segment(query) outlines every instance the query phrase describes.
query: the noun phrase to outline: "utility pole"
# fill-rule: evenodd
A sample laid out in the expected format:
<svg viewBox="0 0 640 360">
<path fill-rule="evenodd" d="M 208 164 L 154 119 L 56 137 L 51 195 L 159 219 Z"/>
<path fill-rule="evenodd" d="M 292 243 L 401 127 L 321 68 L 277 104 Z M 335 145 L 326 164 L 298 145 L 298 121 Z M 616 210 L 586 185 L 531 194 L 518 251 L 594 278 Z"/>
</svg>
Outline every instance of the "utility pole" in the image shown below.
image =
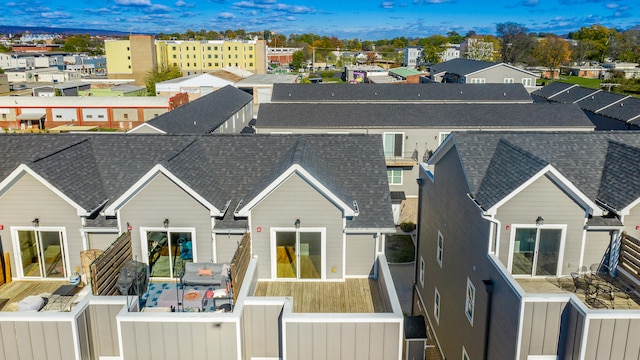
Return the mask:
<svg viewBox="0 0 640 360">
<path fill-rule="evenodd" d="M 313 72 L 315 68 L 315 49 L 317 48 L 313 47 L 312 48 L 312 65 L 311 72 Z"/>
</svg>

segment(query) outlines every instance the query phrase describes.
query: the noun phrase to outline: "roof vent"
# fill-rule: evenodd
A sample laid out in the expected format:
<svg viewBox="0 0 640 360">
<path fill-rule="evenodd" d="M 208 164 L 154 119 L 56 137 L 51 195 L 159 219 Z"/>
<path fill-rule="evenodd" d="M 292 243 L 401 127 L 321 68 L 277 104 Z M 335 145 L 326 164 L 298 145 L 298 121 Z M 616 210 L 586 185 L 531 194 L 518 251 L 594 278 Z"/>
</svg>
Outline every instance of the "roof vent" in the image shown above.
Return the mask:
<svg viewBox="0 0 640 360">
<path fill-rule="evenodd" d="M 620 106 L 622 107 L 624 104 L 625 103 L 621 103 Z"/>
<path fill-rule="evenodd" d="M 504 91 L 503 96 L 506 97 L 506 92 L 505 93 Z"/>
<path fill-rule="evenodd" d="M 377 92 L 374 92 L 374 95 L 377 96 Z"/>
<path fill-rule="evenodd" d="M 289 93 L 289 97 L 291 97 L 291 93 Z"/>
<path fill-rule="evenodd" d="M 420 97 L 421 95 L 422 94 L 418 93 L 417 96 Z"/>
<path fill-rule="evenodd" d="M 334 97 L 334 93 L 332 93 L 331 96 Z"/>
</svg>

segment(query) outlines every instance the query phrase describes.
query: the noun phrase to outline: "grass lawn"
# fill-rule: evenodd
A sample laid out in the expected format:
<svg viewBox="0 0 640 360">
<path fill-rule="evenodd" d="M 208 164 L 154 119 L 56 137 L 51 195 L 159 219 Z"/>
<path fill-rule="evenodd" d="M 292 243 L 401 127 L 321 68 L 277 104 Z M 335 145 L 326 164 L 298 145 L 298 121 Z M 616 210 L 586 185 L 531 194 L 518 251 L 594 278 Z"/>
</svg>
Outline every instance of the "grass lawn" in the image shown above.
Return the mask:
<svg viewBox="0 0 640 360">
<path fill-rule="evenodd" d="M 560 76 L 560 77 L 559 81 L 568 83 L 575 84 L 588 88 L 599 89 L 600 87 L 601 80 L 596 78 L 586 78 L 574 76 Z"/>
<path fill-rule="evenodd" d="M 415 250 L 411 236 L 403 234 L 399 235 L 387 235 L 386 242 L 386 255 L 388 263 L 401 263 L 410 262 L 414 261 Z"/>
</svg>

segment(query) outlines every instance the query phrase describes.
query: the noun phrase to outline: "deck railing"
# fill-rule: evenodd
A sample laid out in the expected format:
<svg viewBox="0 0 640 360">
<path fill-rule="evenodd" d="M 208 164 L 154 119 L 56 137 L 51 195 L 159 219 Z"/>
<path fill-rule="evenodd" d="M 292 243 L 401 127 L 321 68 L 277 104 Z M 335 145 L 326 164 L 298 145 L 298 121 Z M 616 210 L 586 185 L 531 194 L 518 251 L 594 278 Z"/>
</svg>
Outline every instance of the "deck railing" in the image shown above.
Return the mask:
<svg viewBox="0 0 640 360">
<path fill-rule="evenodd" d="M 621 248 L 620 253 L 619 266 L 631 275 L 637 280 L 640 281 L 640 240 L 634 238 L 624 233 L 621 240 Z"/>
<path fill-rule="evenodd" d="M 250 233 L 245 233 L 233 257 L 230 265 L 233 291 L 234 303 L 236 303 L 239 291 L 245 276 L 251 257 L 251 238 Z"/>
</svg>

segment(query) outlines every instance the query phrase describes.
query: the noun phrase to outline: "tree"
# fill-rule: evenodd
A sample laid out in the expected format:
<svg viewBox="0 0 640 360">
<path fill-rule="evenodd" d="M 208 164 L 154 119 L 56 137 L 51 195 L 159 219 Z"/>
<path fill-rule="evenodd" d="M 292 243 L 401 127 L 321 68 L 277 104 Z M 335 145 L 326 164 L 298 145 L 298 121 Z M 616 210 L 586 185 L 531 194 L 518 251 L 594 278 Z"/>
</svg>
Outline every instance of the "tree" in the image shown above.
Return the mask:
<svg viewBox="0 0 640 360">
<path fill-rule="evenodd" d="M 290 69 L 297 71 L 302 68 L 303 68 L 304 63 L 306 62 L 305 59 L 304 53 L 301 51 L 295 51 L 292 56 L 292 60 L 289 64 Z"/>
<path fill-rule="evenodd" d="M 99 55 L 104 54 L 104 47 L 103 42 L 95 38 L 93 38 L 88 34 L 78 34 L 74 35 L 68 36 L 65 40 L 62 50 L 68 52 L 86 52 L 92 55 Z"/>
<path fill-rule="evenodd" d="M 618 60 L 628 62 L 632 62 L 636 63 L 640 62 L 640 27 L 636 25 L 636 26 L 627 30 L 621 34 L 621 50 L 618 55 Z"/>
<path fill-rule="evenodd" d="M 440 62 L 442 53 L 446 50 L 446 44 L 448 43 L 448 39 L 441 35 L 433 35 L 427 38 L 420 39 L 419 43 L 423 48 L 422 55 L 424 60 L 429 63 L 434 64 Z"/>
<path fill-rule="evenodd" d="M 448 42 L 451 44 L 458 44 L 460 43 L 464 40 L 464 36 L 460 35 L 458 32 L 454 31 L 448 31 L 447 34 Z"/>
<path fill-rule="evenodd" d="M 497 61 L 500 53 L 500 41 L 492 35 L 480 36 L 475 35 L 466 39 L 466 45 L 464 48 L 464 58 L 483 61 Z"/>
<path fill-rule="evenodd" d="M 6 53 L 11 51 L 11 48 L 10 47 L 3 45 L 5 44 L 0 44 L 0 53 Z"/>
<path fill-rule="evenodd" d="M 567 41 L 556 36 L 547 36 L 537 44 L 533 51 L 534 56 L 540 61 L 540 64 L 550 69 L 552 78 L 555 78 L 555 69 L 559 69 L 559 66 L 568 62 L 571 58 L 571 51 L 569 48 L 569 44 Z"/>
<path fill-rule="evenodd" d="M 145 82 L 148 94 L 148 95 L 152 96 L 156 96 L 156 90 L 155 85 L 156 83 L 177 78 L 182 77 L 182 71 L 176 66 L 169 66 L 163 65 L 163 66 L 154 68 L 149 72 L 145 78 Z"/>
<path fill-rule="evenodd" d="M 496 29 L 497 35 L 501 42 L 501 58 L 503 62 L 513 64 L 525 62 L 528 57 L 530 56 L 535 43 L 535 40 L 527 34 L 528 29 L 522 25 L 511 22 L 497 24 Z"/>
<path fill-rule="evenodd" d="M 612 40 L 617 33 L 615 29 L 611 28 L 607 28 L 599 24 L 595 24 L 588 27 L 582 27 L 576 32 L 569 34 L 569 37 L 582 43 L 585 48 L 589 50 L 585 55 L 585 59 L 594 60 L 603 63 L 606 56 L 609 51 Z"/>
</svg>

